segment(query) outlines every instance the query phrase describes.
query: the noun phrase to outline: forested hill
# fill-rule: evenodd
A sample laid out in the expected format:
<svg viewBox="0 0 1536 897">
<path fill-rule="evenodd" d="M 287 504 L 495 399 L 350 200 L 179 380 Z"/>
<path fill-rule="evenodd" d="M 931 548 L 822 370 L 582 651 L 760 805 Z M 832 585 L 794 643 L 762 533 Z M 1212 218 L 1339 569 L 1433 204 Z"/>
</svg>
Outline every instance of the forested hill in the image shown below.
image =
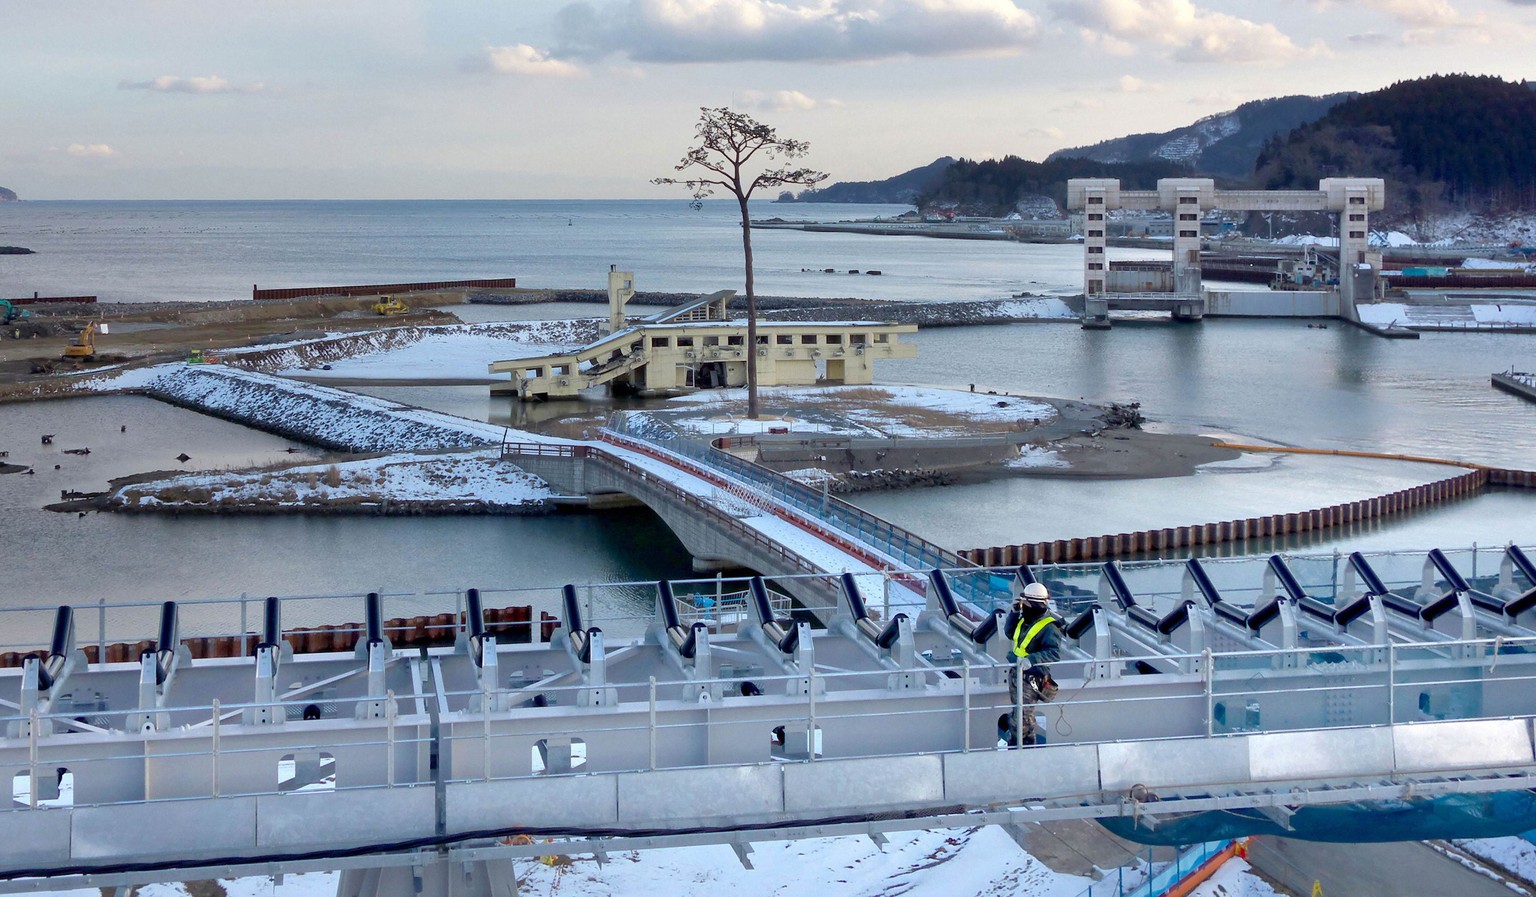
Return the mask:
<svg viewBox="0 0 1536 897">
<path fill-rule="evenodd" d="M 1321 118 L 1267 143 L 1257 160 L 1256 178 L 1266 188 L 1313 188 L 1320 178 L 1335 176 L 1379 176 L 1388 179 L 1388 214 L 1419 218 L 1458 208 L 1502 210 L 1536 208 L 1536 91 L 1529 85 L 1486 76 L 1450 75 L 1407 81 L 1342 102 Z"/>
<path fill-rule="evenodd" d="M 840 182 L 821 189 L 806 190 L 798 196 L 798 201 L 807 202 L 867 203 L 915 203 L 918 196 L 927 194 L 942 180 L 945 171 L 957 160 L 946 155 L 926 165 L 880 181 Z M 781 196 L 779 201 L 788 201 L 791 197 Z"/>
<path fill-rule="evenodd" d="M 0 201 L 18 201 L 18 195 L 13 191 L 4 187 L 0 187 Z"/>
<path fill-rule="evenodd" d="M 1118 177 L 1129 189 L 1152 189 L 1158 178 L 1188 175 L 1188 169 L 1183 165 L 1163 160 L 1132 163 L 1108 163 L 1087 159 L 1068 158 L 1037 162 L 1010 156 L 1000 160 L 976 161 L 944 157 L 930 164 L 884 181 L 838 183 L 821 190 L 806 191 L 799 196 L 799 202 L 843 202 L 910 203 L 919 207 L 952 206 L 967 214 L 1006 215 L 1022 200 L 1045 196 L 1061 207 L 1065 203 L 1066 179 L 1080 177 Z"/>
<path fill-rule="evenodd" d="M 1189 169 L 1181 164 L 1164 160 L 1121 163 L 1108 163 L 1078 158 L 1064 158 L 1036 162 L 1009 155 L 1001 160 L 974 161 L 962 159 L 947 168 L 942 179 L 925 199 L 932 204 L 957 206 L 964 213 L 1001 215 L 1010 212 L 1018 201 L 1037 196 L 1049 197 L 1059 207 L 1065 206 L 1067 180 L 1073 178 L 1101 177 L 1118 178 L 1126 189 L 1154 189 L 1159 178 L 1188 176 Z"/>
<path fill-rule="evenodd" d="M 1108 140 L 1088 146 L 1059 150 L 1049 156 L 1048 161 L 1064 157 L 1078 157 L 1110 162 L 1141 161 L 1161 159 L 1184 163 L 1191 171 L 1214 177 L 1246 178 L 1253 172 L 1256 158 L 1267 140 L 1318 119 L 1339 103 L 1355 95 L 1350 92 L 1317 97 L 1299 95 L 1251 101 L 1229 111 L 1205 117 L 1189 125 L 1162 132 L 1138 134 Z"/>
</svg>

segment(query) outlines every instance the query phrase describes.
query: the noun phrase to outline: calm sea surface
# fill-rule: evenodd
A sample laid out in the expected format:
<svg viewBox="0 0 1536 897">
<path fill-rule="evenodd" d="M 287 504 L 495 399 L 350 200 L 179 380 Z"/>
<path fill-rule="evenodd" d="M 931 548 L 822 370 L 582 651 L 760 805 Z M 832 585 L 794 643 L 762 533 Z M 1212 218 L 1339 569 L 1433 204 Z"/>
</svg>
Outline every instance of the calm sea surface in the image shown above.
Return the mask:
<svg viewBox="0 0 1536 897">
<path fill-rule="evenodd" d="M 248 594 L 311 594 L 557 585 L 566 581 L 643 580 L 689 576 L 687 554 L 654 516 L 644 513 L 508 518 L 76 517 L 37 510 L 64 489 L 100 490 L 112 476 L 169 467 L 184 450 L 200 470 L 291 459 L 281 439 L 141 399 L 100 398 L 0 408 L 0 449 L 38 470 L 36 476 L 0 476 L 0 607 L 127 597 L 143 600 Z M 600 288 L 609 263 L 635 270 L 641 288 L 685 292 L 741 286 L 739 233 L 731 207 L 713 203 L 699 213 L 678 202 L 32 202 L 0 204 L 0 243 L 33 247 L 37 256 L 0 256 L 0 295 L 93 293 L 108 301 L 236 299 L 256 284 L 275 286 L 516 276 L 524 286 Z M 1536 466 L 1536 406 L 1490 389 L 1489 372 L 1536 362 L 1530 336 L 1428 333 L 1420 341 L 1385 341 L 1341 325 L 1318 331 L 1292 321 L 1211 321 L 1201 325 L 1119 324 L 1111 332 L 1086 332 L 1070 325 L 1019 325 L 931 330 L 916 335 L 919 358 L 885 363 L 876 376 L 885 381 L 1140 403 L 1158 428 L 1273 440 L 1287 444 L 1423 454 L 1523 467 Z M 858 497 L 859 503 L 952 548 L 1031 541 L 1303 509 L 1392 490 L 1447 474 L 1444 468 L 1346 459 L 1290 457 L 1256 470 L 1216 470 L 1188 478 L 1134 481 L 1025 479 Z M 753 236 L 763 294 L 923 300 L 1002 298 L 1019 291 L 1075 293 L 1079 260 L 1076 247 L 764 231 Z M 1536 542 L 1536 496 L 1504 491 L 1342 537 L 1348 546 L 1377 547 Z M 479 387 L 377 387 L 367 392 L 509 425 L 531 425 L 524 409 Z M 902 207 L 769 205 L 755 216 L 846 218 L 898 213 Z M 883 271 L 879 277 L 801 271 L 826 268 Z M 90 456 L 62 456 L 61 449 L 85 446 Z M 55 446 L 41 447 L 40 433 L 56 433 Z M 567 412 L 552 404 L 533 417 Z"/>
<path fill-rule="evenodd" d="M 37 251 L 30 256 L 0 256 L 0 295 L 98 295 L 105 301 L 231 300 L 250 296 L 250 288 L 514 277 L 525 287 L 605 288 L 609 265 L 636 272 L 640 290 L 703 292 L 743 287 L 740 228 L 734 203 L 708 202 L 696 212 L 681 198 L 661 201 L 21 202 L 0 204 L 0 245 L 20 245 Z M 1071 245 L 1024 248 L 1020 244 L 762 230 L 754 232 L 756 283 L 759 294 L 933 301 L 995 298 L 1026 290 L 1070 292 L 1081 266 L 1080 251 Z M 837 220 L 901 214 L 908 206 L 766 204 L 754 207 L 754 218 Z M 882 271 L 881 276 L 847 274 L 849 269 Z"/>
</svg>

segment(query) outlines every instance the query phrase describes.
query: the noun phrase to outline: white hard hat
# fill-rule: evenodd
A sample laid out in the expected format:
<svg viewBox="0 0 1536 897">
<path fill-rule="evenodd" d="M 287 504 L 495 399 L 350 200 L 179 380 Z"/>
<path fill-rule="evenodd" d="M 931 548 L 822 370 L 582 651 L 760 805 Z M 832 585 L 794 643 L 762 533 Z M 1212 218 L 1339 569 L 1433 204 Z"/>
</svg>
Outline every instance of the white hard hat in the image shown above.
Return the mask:
<svg viewBox="0 0 1536 897">
<path fill-rule="evenodd" d="M 1028 601 L 1037 602 L 1043 602 L 1048 601 L 1049 595 L 1048 591 L 1044 585 L 1038 582 L 1031 582 L 1024 587 L 1022 597 Z"/>
</svg>

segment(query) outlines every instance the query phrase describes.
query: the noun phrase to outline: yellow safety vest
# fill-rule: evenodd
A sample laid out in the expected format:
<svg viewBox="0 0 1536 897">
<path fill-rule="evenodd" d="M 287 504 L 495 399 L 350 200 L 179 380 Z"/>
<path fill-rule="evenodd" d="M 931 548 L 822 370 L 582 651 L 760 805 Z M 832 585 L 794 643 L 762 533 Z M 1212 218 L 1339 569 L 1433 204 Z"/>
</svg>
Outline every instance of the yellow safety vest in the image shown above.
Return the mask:
<svg viewBox="0 0 1536 897">
<path fill-rule="evenodd" d="M 1029 628 L 1021 642 L 1018 634 L 1023 630 L 1024 622 L 1021 618 L 1013 634 L 1013 653 L 1020 658 L 1028 655 L 1028 647 L 1039 634 L 1049 625 L 1057 621 L 1047 614 L 1037 621 Z"/>
</svg>

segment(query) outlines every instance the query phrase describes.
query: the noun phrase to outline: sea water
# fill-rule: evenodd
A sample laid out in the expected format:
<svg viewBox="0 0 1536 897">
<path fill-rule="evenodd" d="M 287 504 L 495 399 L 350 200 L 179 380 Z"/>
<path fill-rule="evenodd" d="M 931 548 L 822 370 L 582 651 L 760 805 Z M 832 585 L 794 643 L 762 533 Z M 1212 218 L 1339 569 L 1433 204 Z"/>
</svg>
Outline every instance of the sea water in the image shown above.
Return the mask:
<svg viewBox="0 0 1536 897">
<path fill-rule="evenodd" d="M 0 296 L 97 295 L 104 301 L 197 301 L 248 298 L 253 285 L 269 288 L 514 277 L 525 287 L 605 289 L 610 264 L 634 273 L 641 291 L 701 293 L 744 288 L 739 210 L 733 202 L 707 201 L 697 211 L 682 197 L 666 200 L 588 201 L 55 201 L 0 203 L 0 244 L 34 249 L 35 255 L 0 256 Z M 1073 292 L 1080 279 L 1081 249 L 1073 245 L 1036 246 L 1014 243 L 756 229 L 753 233 L 756 289 L 760 295 L 938 301 L 1002 298 L 1021 291 Z M 898 215 L 908 206 L 755 203 L 753 217 L 830 221 Z"/>
<path fill-rule="evenodd" d="M 0 204 L 0 243 L 34 248 L 36 256 L 0 256 L 0 295 L 97 294 L 105 301 L 239 299 L 256 283 L 269 287 L 513 276 L 526 286 L 603 288 L 608 264 L 635 271 L 641 289 L 696 293 L 742 286 L 740 231 L 734 206 L 710 202 L 697 212 L 680 200 L 604 202 L 31 202 Z M 1156 427 L 1319 446 L 1435 455 L 1529 468 L 1536 407 L 1490 389 L 1488 372 L 1529 362 L 1529 337 L 1501 334 L 1428 334 L 1420 341 L 1384 341 L 1342 326 L 1318 331 L 1295 321 L 1210 321 L 1200 325 L 1142 324 L 1089 333 L 1067 324 L 932 329 L 918 334 L 919 358 L 883 363 L 878 380 L 1096 400 L 1139 401 Z M 500 586 L 688 576 L 688 556 L 655 516 L 644 513 L 534 519 L 61 517 L 37 509 L 47 497 L 7 476 L 0 479 L 0 498 L 10 522 L 0 535 L 7 575 L 0 579 L 0 601 L 11 605 L 100 596 L 156 597 Z M 952 548 L 1033 541 L 1221 519 L 1271 501 L 1294 509 L 1319 506 L 1435 474 L 1395 464 L 1282 458 L 1272 470 L 1214 472 L 1194 478 L 1131 482 L 1016 479 L 981 485 L 859 497 L 865 505 Z M 1082 259 L 1076 247 L 762 230 L 753 232 L 760 293 L 933 301 L 1001 298 L 1022 291 L 1075 293 Z M 239 428 L 199 443 L 206 418 L 148 404 L 102 415 L 96 400 L 0 408 L 0 450 L 22 445 L 73 418 L 125 419 L 132 434 L 154 426 L 161 435 L 100 468 L 67 464 L 47 488 L 103 489 L 107 475 L 151 469 L 191 444 L 192 465 L 258 460 L 269 437 Z M 1372 545 L 1392 543 L 1397 531 L 1413 545 L 1532 539 L 1532 497 L 1523 492 L 1495 495 L 1369 534 Z M 421 387 L 397 395 L 406 401 L 518 426 L 564 412 L 556 402 L 532 416 L 478 387 Z M 756 217 L 862 218 L 900 213 L 904 207 L 769 205 L 753 210 Z"/>
</svg>

